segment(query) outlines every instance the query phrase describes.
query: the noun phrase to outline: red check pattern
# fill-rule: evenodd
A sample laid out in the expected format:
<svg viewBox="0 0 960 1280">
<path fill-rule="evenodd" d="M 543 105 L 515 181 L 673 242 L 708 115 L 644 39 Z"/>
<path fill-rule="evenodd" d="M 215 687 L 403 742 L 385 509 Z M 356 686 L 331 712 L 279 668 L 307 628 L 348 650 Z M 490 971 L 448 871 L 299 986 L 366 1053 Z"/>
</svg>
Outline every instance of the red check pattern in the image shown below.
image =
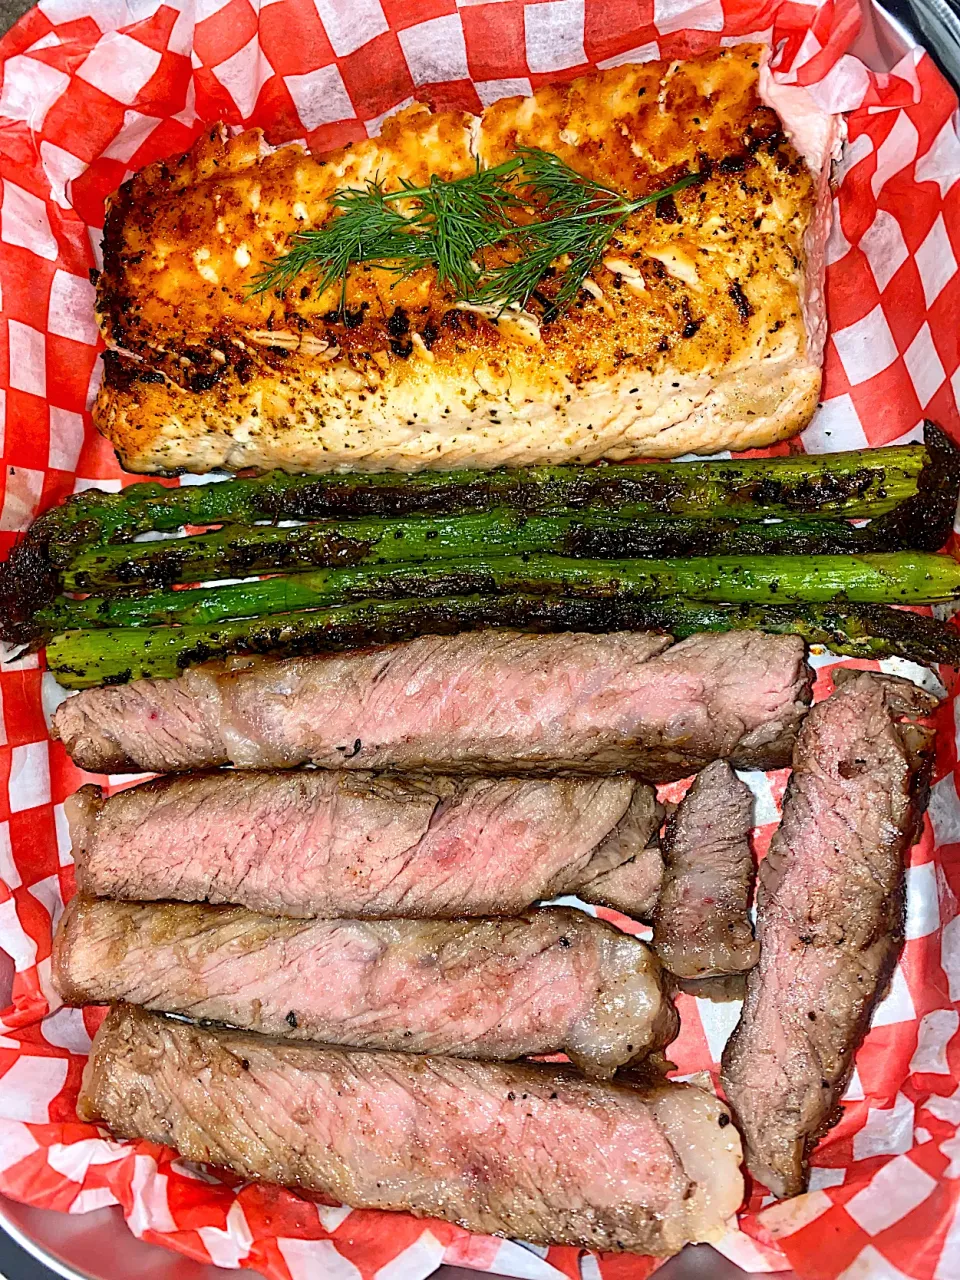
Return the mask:
<svg viewBox="0 0 960 1280">
<path fill-rule="evenodd" d="M 376 132 L 383 116 L 414 97 L 475 110 L 500 97 L 620 61 L 679 57 L 762 33 L 775 46 L 779 79 L 806 86 L 824 107 L 847 113 L 848 130 L 827 257 L 828 338 L 823 406 L 802 441 L 810 451 L 889 443 L 916 435 L 924 415 L 938 420 L 960 439 L 960 150 L 953 95 L 929 58 L 912 48 L 889 74 L 872 73 L 856 56 L 858 0 L 194 0 L 42 0 L 0 43 L 0 551 L 44 508 L 85 486 L 129 483 L 88 420 L 100 368 L 88 272 L 95 264 L 105 197 L 138 167 L 186 148 L 207 121 L 262 126 L 273 143 L 300 137 L 320 151 Z M 60 1009 L 50 986 L 51 929 L 75 886 L 62 803 L 84 778 L 48 735 L 49 715 L 62 693 L 33 659 L 0 662 L 0 944 L 13 972 L 12 1005 L 0 1015 L 0 1190 L 27 1202 L 75 1213 L 119 1203 L 133 1232 L 204 1262 L 258 1269 L 274 1280 L 333 1275 L 351 1280 L 419 1280 L 443 1261 L 538 1280 L 643 1280 L 655 1262 L 478 1238 L 450 1225 L 323 1205 L 282 1190 L 221 1182 L 147 1143 L 118 1144 L 76 1119 L 75 1098 L 98 1012 Z M 811 1193 L 771 1207 L 757 1189 L 720 1248 L 751 1271 L 793 1268 L 807 1280 L 901 1276 L 940 1280 L 960 1274 L 960 774 L 953 701 L 945 706 L 929 821 L 910 859 L 906 951 L 858 1058 L 840 1123 L 817 1148 Z M 738 1008 L 682 997 L 683 1029 L 672 1051 L 681 1074 L 715 1070 Z M 761 854 L 777 822 L 787 775 L 753 776 Z M 831 658 L 822 657 L 817 696 L 829 692 Z"/>
</svg>

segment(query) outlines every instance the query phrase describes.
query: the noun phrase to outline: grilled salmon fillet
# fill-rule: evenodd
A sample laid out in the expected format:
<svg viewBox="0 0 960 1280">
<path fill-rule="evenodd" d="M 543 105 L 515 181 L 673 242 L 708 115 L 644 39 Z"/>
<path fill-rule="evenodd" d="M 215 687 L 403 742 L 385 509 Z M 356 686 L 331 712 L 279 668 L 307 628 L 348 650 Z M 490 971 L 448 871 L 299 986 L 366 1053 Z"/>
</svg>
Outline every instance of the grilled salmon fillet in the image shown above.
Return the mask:
<svg viewBox="0 0 960 1280">
<path fill-rule="evenodd" d="M 800 431 L 816 407 L 824 333 L 820 275 L 829 204 L 826 148 L 804 160 L 762 88 L 771 84 L 762 46 L 745 44 L 681 62 L 626 65 L 495 103 L 480 117 L 416 105 L 386 121 L 382 134 L 318 160 L 296 145 L 270 150 L 257 129 L 230 139 L 220 126 L 205 132 L 186 156 L 152 165 L 121 187 L 108 205 L 97 309 L 108 351 L 94 418 L 130 471 L 161 472 L 283 468 L 308 471 L 476 467 L 702 453 L 767 444 Z M 294 233 L 324 225 L 335 189 L 377 179 L 394 191 L 400 182 L 459 177 L 506 158 L 521 144 L 557 153 L 579 172 L 634 197 L 656 191 L 690 170 L 707 171 L 707 180 L 633 213 L 572 307 L 559 315 L 549 307 L 550 279 L 529 311 L 496 315 L 463 308 L 428 266 L 408 278 L 369 263 L 350 268 L 343 310 L 338 284 L 322 291 L 305 275 L 282 295 L 250 292 L 261 265 L 288 251 Z"/>
</svg>

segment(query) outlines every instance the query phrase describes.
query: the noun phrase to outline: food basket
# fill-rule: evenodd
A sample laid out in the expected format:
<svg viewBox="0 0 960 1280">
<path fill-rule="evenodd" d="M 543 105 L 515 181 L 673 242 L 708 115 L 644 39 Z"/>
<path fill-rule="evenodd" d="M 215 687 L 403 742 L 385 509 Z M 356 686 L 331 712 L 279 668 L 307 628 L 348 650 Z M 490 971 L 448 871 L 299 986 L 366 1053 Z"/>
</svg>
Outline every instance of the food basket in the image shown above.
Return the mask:
<svg viewBox="0 0 960 1280">
<path fill-rule="evenodd" d="M 926 416 L 960 440 L 960 145 L 954 93 L 930 56 L 881 9 L 855 0 L 142 0 L 45 0 L 16 24 L 0 44 L 0 290 L 0 383 L 5 419 L 0 535 L 4 552 L 38 512 L 73 491 L 128 481 L 88 419 L 101 369 L 91 287 L 106 196 L 144 163 L 186 150 L 205 122 L 263 126 L 273 144 L 301 138 L 318 152 L 376 133 L 383 117 L 413 99 L 470 109 L 598 66 L 684 56 L 751 38 L 772 42 L 778 79 L 807 88 L 823 108 L 846 113 L 848 136 L 837 170 L 833 228 L 827 247 L 828 339 L 823 402 L 801 442 L 812 453 L 918 439 Z M 7 958 L 0 1044 L 0 1214 L 15 1235 L 63 1275 L 213 1277 L 213 1267 L 251 1267 L 274 1279 L 419 1280 L 444 1263 L 535 1280 L 641 1280 L 657 1266 L 652 1260 L 476 1237 L 447 1224 L 320 1204 L 274 1188 L 229 1184 L 149 1143 L 121 1144 L 77 1121 L 73 1103 L 98 1012 L 60 1009 L 50 982 L 50 933 L 75 885 L 62 801 L 86 778 L 48 737 L 49 716 L 64 694 L 37 660 L 6 654 L 0 670 L 0 947 Z M 810 1193 L 777 1206 L 755 1195 L 718 1247 L 730 1260 L 751 1272 L 793 1270 L 809 1280 L 880 1277 L 949 1280 L 960 1275 L 960 810 L 954 703 L 942 708 L 929 817 L 908 869 L 907 946 L 857 1061 L 841 1121 L 817 1150 Z M 682 1074 L 715 1070 L 739 1007 L 681 997 L 682 1033 L 670 1052 Z M 784 773 L 751 775 L 761 851 L 775 826 L 786 780 Z M 818 697 L 829 691 L 834 657 L 816 654 Z M 908 665 L 892 659 L 880 665 L 904 673 Z"/>
</svg>

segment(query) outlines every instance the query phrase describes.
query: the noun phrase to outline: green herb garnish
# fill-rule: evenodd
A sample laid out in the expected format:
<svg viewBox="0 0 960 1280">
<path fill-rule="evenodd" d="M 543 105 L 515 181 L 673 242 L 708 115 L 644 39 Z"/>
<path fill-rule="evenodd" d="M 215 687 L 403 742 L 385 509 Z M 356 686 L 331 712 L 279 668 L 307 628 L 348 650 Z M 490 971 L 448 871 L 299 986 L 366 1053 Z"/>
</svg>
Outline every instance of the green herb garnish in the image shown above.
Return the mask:
<svg viewBox="0 0 960 1280">
<path fill-rule="evenodd" d="M 560 286 L 551 300 L 551 308 L 561 311 L 575 299 L 587 277 L 601 260 L 610 241 L 632 213 L 703 180 L 704 175 L 696 171 L 663 188 L 633 200 L 576 172 L 556 155 L 539 149 L 522 148 L 517 152 L 522 165 L 517 178 L 532 192 L 543 213 L 542 219 L 518 229 L 513 238 L 520 255 L 485 272 L 471 301 L 525 307 L 537 289 L 547 270 L 560 259 L 569 260 L 562 272 Z"/>
<path fill-rule="evenodd" d="M 507 180 L 522 167 L 518 158 L 490 169 L 480 169 L 460 179 L 446 181 L 433 176 L 427 186 L 418 187 L 402 179 L 400 189 L 387 193 L 376 179 L 362 187 L 338 189 L 330 201 L 337 213 L 322 229 L 296 233 L 291 251 L 273 263 L 266 264 L 255 280 L 253 294 L 273 289 L 281 292 L 305 271 L 317 275 L 320 293 L 339 280 L 345 285 L 349 265 L 373 261 L 405 277 L 427 264 L 436 267 L 439 281 L 464 295 L 476 285 L 475 254 L 502 239 L 514 226 L 507 212 L 522 206 Z M 409 212 L 396 206 L 407 200 L 414 206 Z"/>
<path fill-rule="evenodd" d="M 539 149 L 521 148 L 513 159 L 455 180 L 432 179 L 422 188 L 404 181 L 398 191 L 386 192 L 376 179 L 361 188 L 340 188 L 331 199 L 335 214 L 322 229 L 296 233 L 289 253 L 262 267 L 250 293 L 283 292 L 300 274 L 314 274 L 320 292 L 341 281 L 341 311 L 344 307 L 348 267 L 368 261 L 406 277 L 427 264 L 436 268 L 439 283 L 451 286 L 460 301 L 500 307 L 525 307 L 549 269 L 562 259 L 561 284 L 549 307 L 557 311 L 569 305 L 617 232 L 631 214 L 706 178 L 705 173 L 692 172 L 663 188 L 633 200 L 576 172 L 556 155 Z M 488 267 L 483 251 L 508 244 L 515 251 L 511 259 Z M 525 210 L 537 214 L 533 221 L 522 223 L 515 216 Z"/>
</svg>

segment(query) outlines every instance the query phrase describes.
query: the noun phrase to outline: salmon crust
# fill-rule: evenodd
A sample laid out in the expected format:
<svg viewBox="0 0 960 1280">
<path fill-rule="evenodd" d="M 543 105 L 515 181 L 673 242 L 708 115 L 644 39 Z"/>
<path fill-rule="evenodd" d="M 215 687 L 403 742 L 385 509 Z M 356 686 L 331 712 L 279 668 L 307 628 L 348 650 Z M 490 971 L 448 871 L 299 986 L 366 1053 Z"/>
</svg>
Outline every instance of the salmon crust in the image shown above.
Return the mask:
<svg viewBox="0 0 960 1280">
<path fill-rule="evenodd" d="M 766 445 L 799 432 L 817 407 L 821 342 L 810 331 L 810 300 L 822 298 L 811 236 L 824 237 L 827 220 L 817 214 L 827 187 L 798 154 L 760 92 L 761 46 L 743 44 L 678 63 L 629 64 L 495 103 L 480 117 L 416 105 L 385 122 L 383 134 L 317 160 L 295 144 L 270 151 L 257 129 L 230 139 L 220 126 L 208 130 L 185 156 L 147 167 L 109 201 L 96 311 L 109 351 L 94 418 L 130 471 L 161 472 L 282 468 L 311 471 L 475 467 L 701 453 Z M 657 190 L 692 168 L 708 171 L 708 180 L 632 214 L 573 306 L 559 315 L 536 303 L 528 314 L 496 316 L 462 308 L 428 267 L 403 280 L 382 267 L 352 267 L 342 311 L 338 285 L 322 291 L 305 275 L 281 296 L 249 292 L 261 265 L 286 251 L 295 232 L 324 225 L 337 187 L 458 177 L 508 157 L 519 144 L 554 151 L 579 171 L 634 197 Z"/>
</svg>

